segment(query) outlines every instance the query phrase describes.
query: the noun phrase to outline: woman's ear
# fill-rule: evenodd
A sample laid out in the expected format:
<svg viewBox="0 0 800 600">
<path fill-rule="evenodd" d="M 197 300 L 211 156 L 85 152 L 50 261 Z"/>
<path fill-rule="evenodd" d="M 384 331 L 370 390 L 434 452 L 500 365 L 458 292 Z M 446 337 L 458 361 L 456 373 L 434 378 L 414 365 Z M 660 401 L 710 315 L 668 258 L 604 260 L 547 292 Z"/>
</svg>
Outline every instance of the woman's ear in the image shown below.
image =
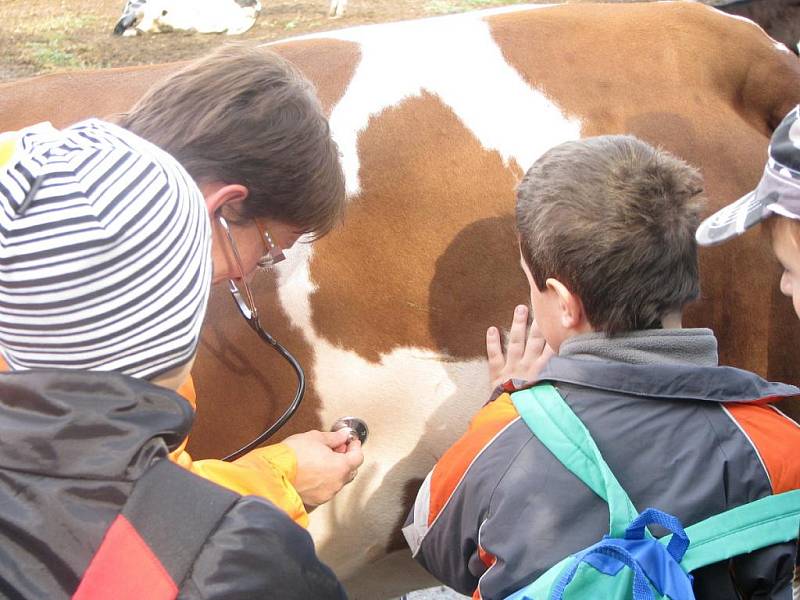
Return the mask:
<svg viewBox="0 0 800 600">
<path fill-rule="evenodd" d="M 548 278 L 545 283 L 548 289 L 554 292 L 557 298 L 558 308 L 562 327 L 568 330 L 584 331 L 589 324 L 581 299 L 568 288 L 560 281 L 554 278 Z"/>
<path fill-rule="evenodd" d="M 199 186 L 203 194 L 209 216 L 213 220 L 214 216 L 226 205 L 231 206 L 242 202 L 247 198 L 249 191 L 247 187 L 240 184 L 227 184 L 220 182 L 208 182 Z"/>
</svg>

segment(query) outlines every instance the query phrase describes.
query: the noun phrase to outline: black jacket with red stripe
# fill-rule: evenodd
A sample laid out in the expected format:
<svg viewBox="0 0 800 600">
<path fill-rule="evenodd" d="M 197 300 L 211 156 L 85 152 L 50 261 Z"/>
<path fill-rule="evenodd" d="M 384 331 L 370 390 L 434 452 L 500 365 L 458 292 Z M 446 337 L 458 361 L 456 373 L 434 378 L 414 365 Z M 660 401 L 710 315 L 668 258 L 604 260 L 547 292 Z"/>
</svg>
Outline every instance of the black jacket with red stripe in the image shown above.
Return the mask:
<svg viewBox="0 0 800 600">
<path fill-rule="evenodd" d="M 194 412 L 186 401 L 171 391 L 121 375 L 70 371 L 30 371 L 0 375 L 0 598 L 50 599 L 71 598 L 111 524 L 116 519 L 135 483 L 155 460 L 162 459 L 186 437 Z M 257 497 L 238 497 L 221 518 L 215 530 L 206 538 L 186 579 L 179 583 L 178 599 L 232 599 L 277 598 L 293 600 L 345 598 L 345 594 L 332 572 L 317 559 L 310 535 L 276 507 Z M 205 500 L 193 493 L 183 498 L 188 510 L 197 510 Z M 182 531 L 170 532 L 180 539 Z"/>
<path fill-rule="evenodd" d="M 716 341 L 709 329 L 636 332 L 609 339 L 599 334 L 579 336 L 566 342 L 540 373 L 540 381 L 550 381 L 588 429 L 613 472 L 639 511 L 651 506 L 675 515 L 687 526 L 728 509 L 774 493 L 800 488 L 800 428 L 767 402 L 799 393 L 796 387 L 770 383 L 746 371 L 717 366 Z M 487 404 L 474 418 L 467 433 L 443 455 L 423 485 L 403 530 L 417 560 L 442 582 L 463 593 L 487 600 L 498 600 L 523 587 L 564 558 L 600 540 L 609 531 L 607 504 L 558 462 L 521 419 L 507 392 Z M 791 582 L 797 545 L 790 542 L 700 569 L 695 574 L 695 592 L 699 600 L 732 600 L 740 597 L 791 600 Z"/>
</svg>

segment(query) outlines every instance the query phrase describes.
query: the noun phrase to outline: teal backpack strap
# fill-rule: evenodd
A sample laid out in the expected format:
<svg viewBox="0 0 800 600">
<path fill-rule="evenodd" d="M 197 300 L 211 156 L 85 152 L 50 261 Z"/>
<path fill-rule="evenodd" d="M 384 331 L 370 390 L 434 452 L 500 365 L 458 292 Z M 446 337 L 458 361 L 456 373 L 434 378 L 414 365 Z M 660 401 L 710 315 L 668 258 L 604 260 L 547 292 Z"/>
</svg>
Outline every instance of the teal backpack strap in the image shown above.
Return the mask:
<svg viewBox="0 0 800 600">
<path fill-rule="evenodd" d="M 797 539 L 800 526 L 800 489 L 766 497 L 712 516 L 685 529 L 686 533 L 690 540 L 690 545 L 680 565 L 689 573 L 700 567 L 769 546 Z M 658 540 L 663 543 L 668 543 L 670 536 Z"/>
<path fill-rule="evenodd" d="M 610 517 L 609 535 L 617 537 L 623 536 L 628 525 L 638 516 L 638 512 L 606 463 L 587 429 L 551 384 L 540 384 L 534 387 L 513 393 L 511 397 L 517 411 L 534 434 L 568 470 L 573 473 L 608 504 Z"/>
</svg>

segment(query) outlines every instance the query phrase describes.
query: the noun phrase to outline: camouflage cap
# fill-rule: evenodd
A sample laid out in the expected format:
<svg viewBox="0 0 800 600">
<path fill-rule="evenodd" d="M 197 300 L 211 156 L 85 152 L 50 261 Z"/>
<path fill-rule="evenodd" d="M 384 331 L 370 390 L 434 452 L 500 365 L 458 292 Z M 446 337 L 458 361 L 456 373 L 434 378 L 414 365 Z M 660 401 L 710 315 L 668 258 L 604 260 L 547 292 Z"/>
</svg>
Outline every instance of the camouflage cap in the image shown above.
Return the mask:
<svg viewBox="0 0 800 600">
<path fill-rule="evenodd" d="M 764 219 L 774 214 L 794 219 L 800 220 L 800 106 L 796 106 L 784 119 L 774 132 L 770 143 L 767 163 L 761 180 L 756 189 L 710 216 L 702 222 L 696 233 L 697 242 L 701 245 L 714 245 L 741 234 Z"/>
</svg>

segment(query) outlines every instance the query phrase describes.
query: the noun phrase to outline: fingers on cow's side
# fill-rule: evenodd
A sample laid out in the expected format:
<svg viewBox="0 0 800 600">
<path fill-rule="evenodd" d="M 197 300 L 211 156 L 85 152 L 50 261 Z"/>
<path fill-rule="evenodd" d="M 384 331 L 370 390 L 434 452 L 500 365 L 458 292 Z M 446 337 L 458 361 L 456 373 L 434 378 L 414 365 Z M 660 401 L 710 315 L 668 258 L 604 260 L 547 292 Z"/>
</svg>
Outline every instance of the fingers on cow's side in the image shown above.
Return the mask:
<svg viewBox="0 0 800 600">
<path fill-rule="evenodd" d="M 526 343 L 524 361 L 529 364 L 538 359 L 542 354 L 546 343 L 536 322 L 534 319 L 529 329 Z"/>
<path fill-rule="evenodd" d="M 526 305 L 518 305 L 515 309 L 509 336 L 509 341 L 507 351 L 507 357 L 506 364 L 513 365 L 519 362 L 524 355 L 527 329 L 528 309 Z"/>
<path fill-rule="evenodd" d="M 505 363 L 499 331 L 496 327 L 491 327 L 487 330 L 486 337 L 487 358 L 489 367 L 490 380 L 494 383 L 497 378 L 501 376 Z"/>
</svg>

